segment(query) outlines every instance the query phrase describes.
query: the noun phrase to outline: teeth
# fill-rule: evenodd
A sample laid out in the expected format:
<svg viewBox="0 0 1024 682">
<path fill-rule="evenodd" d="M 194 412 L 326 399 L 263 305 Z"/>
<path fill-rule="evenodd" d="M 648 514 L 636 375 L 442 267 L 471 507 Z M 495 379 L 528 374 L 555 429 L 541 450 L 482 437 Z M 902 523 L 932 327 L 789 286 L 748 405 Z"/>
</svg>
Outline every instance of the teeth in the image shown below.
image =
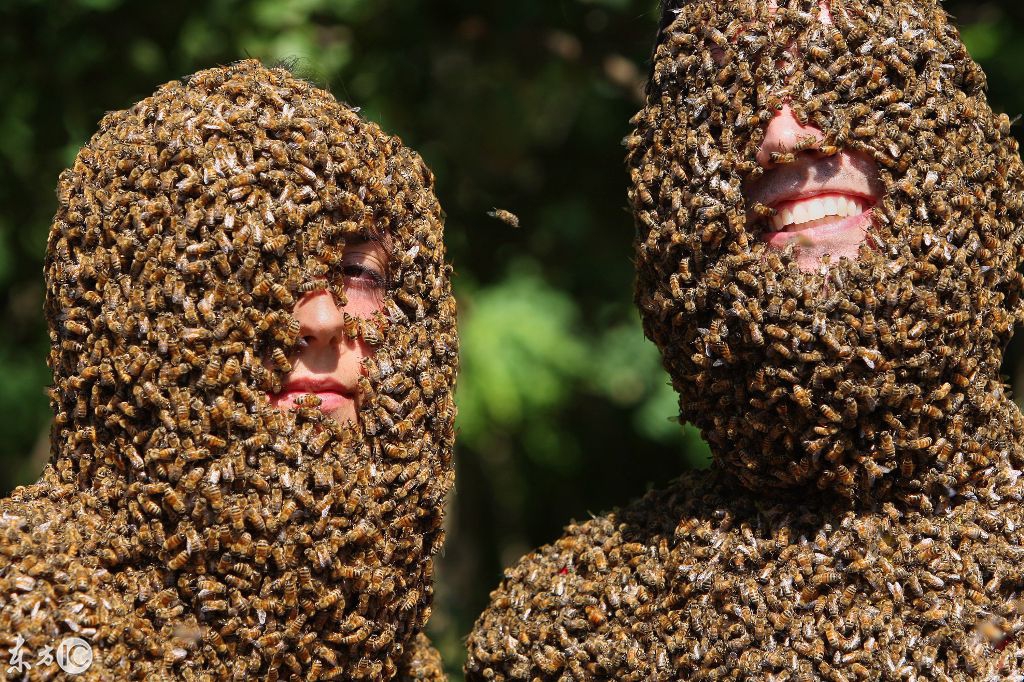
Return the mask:
<svg viewBox="0 0 1024 682">
<path fill-rule="evenodd" d="M 857 198 L 840 195 L 828 195 L 830 196 L 816 197 L 787 204 L 785 208 L 780 209 L 776 215 L 771 218 L 772 230 L 781 231 L 788 226 L 796 226 L 831 216 L 842 218 L 859 215 L 866 210 L 866 203 Z"/>
</svg>

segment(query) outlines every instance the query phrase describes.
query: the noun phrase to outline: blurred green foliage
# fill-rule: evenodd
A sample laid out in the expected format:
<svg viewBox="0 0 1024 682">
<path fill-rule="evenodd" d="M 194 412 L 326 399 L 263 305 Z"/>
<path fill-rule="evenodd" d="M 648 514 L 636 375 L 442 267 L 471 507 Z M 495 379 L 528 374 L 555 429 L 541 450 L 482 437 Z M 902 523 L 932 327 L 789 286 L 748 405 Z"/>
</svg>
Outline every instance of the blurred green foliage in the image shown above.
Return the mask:
<svg viewBox="0 0 1024 682">
<path fill-rule="evenodd" d="M 0 133 L 0 323 L 6 331 L 0 343 L 0 431 L 4 444 L 0 489 L 32 480 L 48 456 L 45 354 L 48 346 L 42 319 L 41 264 L 58 176 L 107 110 L 123 108 L 152 92 L 158 84 L 205 67 L 249 56 L 290 62 L 298 73 L 318 82 L 421 152 L 437 174 L 438 193 L 448 213 L 447 240 L 456 269 L 463 344 L 457 491 L 451 502 L 447 550 L 438 570 L 439 586 L 431 632 L 458 680 L 463 638 L 506 565 L 531 548 L 554 538 L 567 521 L 615 506 L 709 458 L 699 435 L 675 422 L 676 402 L 652 345 L 644 340 L 632 304 L 631 219 L 626 206 L 621 140 L 639 103 L 657 17 L 654 0 L 522 0 L 492 4 L 466 0 L 208 0 L 204 2 L 146 3 L 128 0 L 7 0 L 0 4 L 1 93 Z M 965 41 L 989 73 L 993 105 L 1012 117 L 1024 111 L 1024 6 L 1013 0 L 974 2 L 948 0 L 944 6 L 961 20 Z M 522 227 L 516 231 L 485 215 L 494 206 L 518 213 Z M 1007 372 L 1016 377 L 1020 350 L 1012 347 Z"/>
</svg>

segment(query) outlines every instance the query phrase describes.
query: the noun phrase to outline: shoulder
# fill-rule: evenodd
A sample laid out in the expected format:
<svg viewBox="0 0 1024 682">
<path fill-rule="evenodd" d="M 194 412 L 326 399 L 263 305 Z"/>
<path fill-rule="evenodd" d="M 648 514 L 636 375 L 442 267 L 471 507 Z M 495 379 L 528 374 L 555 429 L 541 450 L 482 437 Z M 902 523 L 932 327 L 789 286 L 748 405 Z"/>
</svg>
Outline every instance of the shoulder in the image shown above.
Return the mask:
<svg viewBox="0 0 1024 682">
<path fill-rule="evenodd" d="M 147 655 L 149 644 L 159 641 L 158 633 L 142 619 L 132 618 L 133 632 L 117 625 L 128 620 L 132 611 L 113 575 L 96 556 L 106 521 L 86 495 L 66 495 L 61 491 L 37 485 L 16 489 L 11 497 L 0 500 L 0 623 L 9 624 L 0 629 L 0 650 L 20 649 L 23 661 L 32 666 L 30 673 L 57 673 L 60 647 L 72 639 L 85 641 L 68 645 L 88 649 L 91 662 L 82 679 L 142 678 L 165 669 L 161 658 Z"/>
<path fill-rule="evenodd" d="M 624 630 L 621 624 L 646 620 L 665 589 L 667 561 L 676 528 L 700 498 L 709 481 L 705 474 L 692 472 L 663 489 L 653 491 L 623 508 L 567 527 L 560 539 L 536 550 L 505 571 L 503 582 L 491 595 L 490 604 L 477 621 L 468 640 L 467 679 L 509 680 L 554 678 L 567 673 L 578 679 L 618 679 L 635 663 L 637 672 L 646 667 L 638 658 L 647 657 L 634 633 Z"/>
</svg>

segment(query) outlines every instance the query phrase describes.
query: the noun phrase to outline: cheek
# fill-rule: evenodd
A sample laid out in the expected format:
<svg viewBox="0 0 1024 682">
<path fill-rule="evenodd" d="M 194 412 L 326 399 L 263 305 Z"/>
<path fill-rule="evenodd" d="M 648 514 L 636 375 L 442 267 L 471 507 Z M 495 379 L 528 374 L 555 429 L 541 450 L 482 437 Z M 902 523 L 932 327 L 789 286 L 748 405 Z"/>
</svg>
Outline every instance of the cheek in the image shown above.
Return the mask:
<svg viewBox="0 0 1024 682">
<path fill-rule="evenodd" d="M 346 304 L 343 308 L 344 312 L 351 316 L 370 319 L 375 313 L 383 310 L 382 302 L 376 296 L 353 292 L 348 295 L 348 300 Z"/>
<path fill-rule="evenodd" d="M 354 282 L 346 281 L 344 286 L 345 304 L 339 308 L 349 316 L 367 319 L 372 318 L 375 313 L 384 312 L 385 292 L 384 287 L 374 287 L 368 286 L 362 282 Z"/>
<path fill-rule="evenodd" d="M 360 374 L 366 375 L 364 360 L 372 357 L 375 353 L 375 348 L 360 338 L 353 341 L 350 356 L 351 362 Z"/>
</svg>

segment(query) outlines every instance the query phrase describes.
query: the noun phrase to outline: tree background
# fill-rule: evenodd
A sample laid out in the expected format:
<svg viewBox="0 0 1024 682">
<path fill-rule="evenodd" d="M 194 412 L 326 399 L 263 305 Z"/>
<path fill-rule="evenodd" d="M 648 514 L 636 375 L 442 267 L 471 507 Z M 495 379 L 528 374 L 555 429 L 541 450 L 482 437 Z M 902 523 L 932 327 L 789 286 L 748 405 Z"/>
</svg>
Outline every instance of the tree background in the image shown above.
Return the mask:
<svg viewBox="0 0 1024 682">
<path fill-rule="evenodd" d="M 217 0 L 155 3 L 124 0 L 6 0 L 0 4 L 0 94 L 0 329 L 0 493 L 34 479 L 49 456 L 46 353 L 48 343 L 42 318 L 42 256 L 55 202 L 56 179 L 107 110 L 120 109 L 151 93 L 159 84 L 209 66 L 249 56 L 293 63 L 295 71 L 326 87 L 421 153 L 436 173 L 438 194 L 447 212 L 447 241 L 455 269 L 462 341 L 456 492 L 450 502 L 449 541 L 437 571 L 439 585 L 430 631 L 457 681 L 463 659 L 462 641 L 505 567 L 534 546 L 551 541 L 568 521 L 618 505 L 708 459 L 707 448 L 693 431 L 674 422 L 675 400 L 653 346 L 644 340 L 632 303 L 631 218 L 627 208 L 621 139 L 629 132 L 628 118 L 638 109 L 657 17 L 655 0 Z M 976 2 L 947 0 L 944 7 L 958 18 L 966 43 L 988 73 L 993 107 L 1016 117 L 1024 109 L 1024 5 L 1014 0 Z M 522 226 L 516 231 L 485 215 L 494 206 L 518 213 Z M 1013 346 L 1004 371 L 1015 378 L 1021 351 Z"/>
</svg>

